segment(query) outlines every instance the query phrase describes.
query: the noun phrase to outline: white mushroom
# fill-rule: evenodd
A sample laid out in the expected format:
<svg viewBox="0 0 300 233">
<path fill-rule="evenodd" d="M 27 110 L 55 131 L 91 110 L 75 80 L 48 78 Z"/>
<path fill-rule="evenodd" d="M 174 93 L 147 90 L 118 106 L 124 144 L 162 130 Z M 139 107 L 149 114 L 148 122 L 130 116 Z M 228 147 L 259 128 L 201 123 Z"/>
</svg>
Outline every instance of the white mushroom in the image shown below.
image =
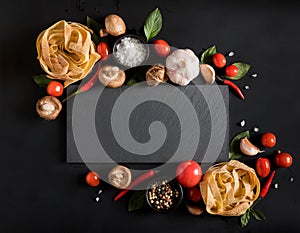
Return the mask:
<svg viewBox="0 0 300 233">
<path fill-rule="evenodd" d="M 125 72 L 118 67 L 116 66 L 112 66 L 108 65 L 101 68 L 98 75 L 99 76 L 99 80 L 103 85 L 107 87 L 116 88 L 121 86 L 124 84 L 126 77 Z"/>
<path fill-rule="evenodd" d="M 175 50 L 172 54 L 167 57 L 166 62 L 167 74 L 170 80 L 174 83 L 184 86 L 188 85 L 192 80 L 198 76 L 199 72 L 199 60 L 192 50 L 188 49 L 177 49 L 179 50 Z"/>
</svg>

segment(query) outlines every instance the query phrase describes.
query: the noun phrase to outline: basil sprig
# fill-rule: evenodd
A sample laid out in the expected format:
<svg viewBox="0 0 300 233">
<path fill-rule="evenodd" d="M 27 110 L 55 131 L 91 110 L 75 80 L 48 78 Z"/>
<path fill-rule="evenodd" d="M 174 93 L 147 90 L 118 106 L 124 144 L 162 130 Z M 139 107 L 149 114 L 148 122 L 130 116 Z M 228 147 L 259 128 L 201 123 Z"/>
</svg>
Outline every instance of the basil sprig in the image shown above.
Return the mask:
<svg viewBox="0 0 300 233">
<path fill-rule="evenodd" d="M 213 55 L 217 53 L 216 46 L 214 45 L 210 47 L 203 52 L 201 56 L 201 63 L 206 64 L 211 63 L 212 61 L 212 59 Z"/>
<path fill-rule="evenodd" d="M 233 65 L 235 65 L 238 69 L 238 74 L 236 76 L 232 77 L 230 77 L 226 76 L 226 78 L 233 80 L 238 80 L 245 76 L 248 72 L 251 66 L 248 64 L 240 62 L 236 62 L 238 63 L 233 63 Z"/>
<path fill-rule="evenodd" d="M 48 85 L 52 80 L 48 78 L 45 74 L 41 75 L 37 75 L 33 76 L 33 78 L 34 82 L 40 86 L 40 87 L 45 88 L 48 86 Z"/>
<path fill-rule="evenodd" d="M 91 38 L 93 42 L 97 45 L 102 41 L 106 41 L 106 39 L 100 37 L 100 30 L 105 28 L 102 25 L 94 19 L 88 16 L 87 15 L 86 21 L 87 27 L 93 31 L 92 35 L 91 33 Z"/>
<path fill-rule="evenodd" d="M 145 191 L 143 190 L 135 190 L 131 195 L 129 200 L 128 211 L 131 212 L 140 209 L 144 206 L 145 198 Z"/>
<path fill-rule="evenodd" d="M 266 221 L 266 217 L 264 215 L 262 211 L 251 208 L 250 208 L 241 216 L 240 221 L 242 227 L 248 226 L 246 225 L 249 223 L 251 216 L 251 215 L 257 220 L 262 221 Z"/>
<path fill-rule="evenodd" d="M 151 38 L 155 37 L 161 31 L 162 25 L 162 16 L 160 11 L 157 7 L 155 10 L 151 12 L 147 18 L 146 18 L 144 26 L 144 31 L 146 38 L 147 43 Z"/>
</svg>

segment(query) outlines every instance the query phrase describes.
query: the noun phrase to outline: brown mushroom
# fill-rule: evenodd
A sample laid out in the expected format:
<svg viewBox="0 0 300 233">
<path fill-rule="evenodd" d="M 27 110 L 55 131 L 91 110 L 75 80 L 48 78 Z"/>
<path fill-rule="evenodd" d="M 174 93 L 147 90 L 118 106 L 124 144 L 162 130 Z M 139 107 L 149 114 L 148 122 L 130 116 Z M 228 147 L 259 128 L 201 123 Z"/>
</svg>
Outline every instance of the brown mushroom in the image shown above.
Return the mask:
<svg viewBox="0 0 300 233">
<path fill-rule="evenodd" d="M 112 15 L 108 15 L 105 19 L 105 29 L 101 29 L 100 32 L 100 36 L 103 37 L 107 36 L 109 34 L 113 36 L 118 36 L 124 34 L 126 30 L 126 26 L 122 18 L 119 16 L 115 14 L 110 14 Z"/>
<path fill-rule="evenodd" d="M 121 86 L 124 84 L 126 77 L 125 72 L 122 70 L 118 68 L 120 67 L 107 65 L 100 69 L 99 74 L 98 73 L 99 80 L 103 85 L 107 87 L 116 88 Z"/>
<path fill-rule="evenodd" d="M 59 114 L 62 108 L 61 102 L 55 97 L 53 96 L 46 96 L 39 99 L 36 104 L 36 110 L 40 117 L 41 117 L 46 120 L 55 120 Z"/>
<path fill-rule="evenodd" d="M 131 181 L 131 172 L 128 168 L 124 166 L 118 165 L 111 170 L 108 175 L 108 179 L 111 185 L 119 189 L 125 189 L 130 185 Z"/>
<path fill-rule="evenodd" d="M 165 68 L 164 66 L 160 64 L 157 64 L 152 66 L 147 70 L 146 75 L 146 80 L 148 85 L 150 86 L 154 86 L 154 87 L 161 83 L 165 83 L 168 79 L 167 75 L 165 73 Z"/>
</svg>

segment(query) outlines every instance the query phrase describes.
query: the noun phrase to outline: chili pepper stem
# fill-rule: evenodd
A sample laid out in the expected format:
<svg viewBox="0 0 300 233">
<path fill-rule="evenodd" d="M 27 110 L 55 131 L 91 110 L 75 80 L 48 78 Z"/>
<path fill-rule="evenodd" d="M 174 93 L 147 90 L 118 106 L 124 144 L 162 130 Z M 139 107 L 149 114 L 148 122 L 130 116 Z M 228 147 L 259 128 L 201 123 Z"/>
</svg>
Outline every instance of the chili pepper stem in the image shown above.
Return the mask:
<svg viewBox="0 0 300 233">
<path fill-rule="evenodd" d="M 70 95 L 66 97 L 66 98 L 61 101 L 62 103 L 66 101 L 72 97 L 82 92 L 79 90 L 78 90 L 76 91 Z"/>
</svg>

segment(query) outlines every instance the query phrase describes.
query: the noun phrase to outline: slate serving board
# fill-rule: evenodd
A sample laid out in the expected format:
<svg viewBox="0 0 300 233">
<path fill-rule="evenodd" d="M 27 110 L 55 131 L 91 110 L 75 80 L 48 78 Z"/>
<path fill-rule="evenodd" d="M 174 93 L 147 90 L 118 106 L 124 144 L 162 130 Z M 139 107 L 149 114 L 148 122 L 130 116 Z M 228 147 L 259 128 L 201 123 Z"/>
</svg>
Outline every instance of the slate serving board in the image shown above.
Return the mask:
<svg viewBox="0 0 300 233">
<path fill-rule="evenodd" d="M 123 86 L 117 89 L 105 88 L 99 83 L 90 90 L 67 101 L 67 163 L 156 163 L 177 162 L 189 159 L 193 159 L 199 162 L 208 162 L 223 161 L 228 159 L 229 131 L 229 103 L 227 86 L 211 85 L 190 85 L 183 87 L 166 84 L 160 85 L 154 88 L 142 83 L 132 86 Z M 79 87 L 75 85 L 68 88 L 67 96 Z"/>
</svg>

